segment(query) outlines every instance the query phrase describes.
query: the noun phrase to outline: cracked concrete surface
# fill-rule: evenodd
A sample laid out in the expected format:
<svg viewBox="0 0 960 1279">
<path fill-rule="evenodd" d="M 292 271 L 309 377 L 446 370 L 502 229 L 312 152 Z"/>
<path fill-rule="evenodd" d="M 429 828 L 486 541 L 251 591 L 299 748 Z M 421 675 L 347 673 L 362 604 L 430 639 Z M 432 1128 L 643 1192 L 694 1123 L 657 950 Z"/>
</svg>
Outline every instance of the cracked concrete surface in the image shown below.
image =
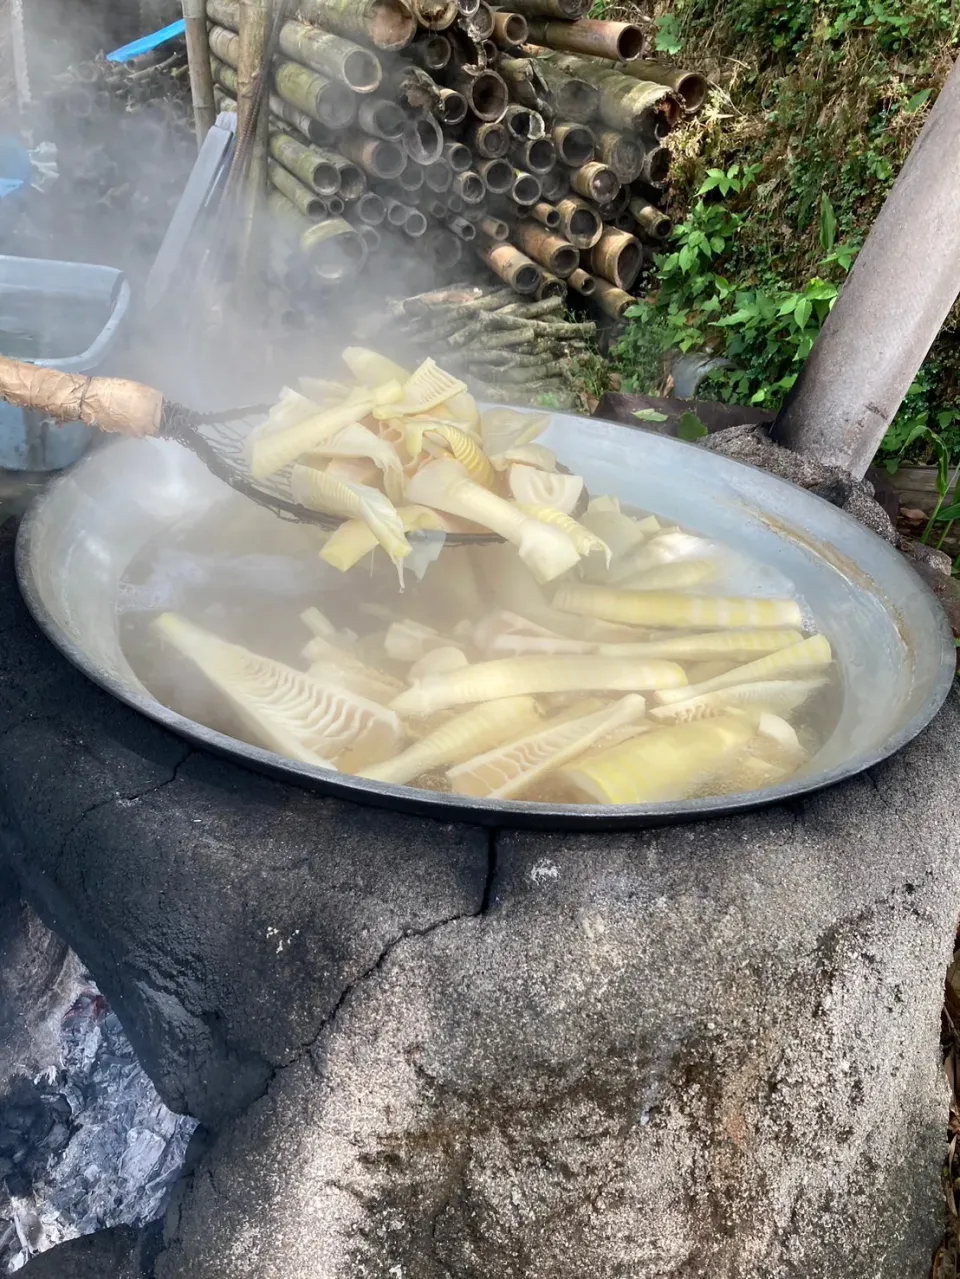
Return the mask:
<svg viewBox="0 0 960 1279">
<path fill-rule="evenodd" d="M 955 801 L 960 705 L 954 698 L 927 734 L 872 774 L 791 806 L 722 822 L 599 836 L 482 830 L 368 809 L 282 786 L 194 750 L 110 699 L 60 660 L 27 620 L 12 585 L 9 545 L 0 547 L 0 628 L 8 628 L 0 671 L 0 851 L 38 911 L 75 947 L 116 1009 L 165 1101 L 202 1119 L 189 1170 L 149 1251 L 94 1238 L 81 1261 L 50 1255 L 62 1279 L 535 1279 L 811 1279 L 921 1279 L 940 1229 L 939 1174 L 947 1109 L 937 1050 L 943 978 L 960 900 L 960 818 Z"/>
</svg>

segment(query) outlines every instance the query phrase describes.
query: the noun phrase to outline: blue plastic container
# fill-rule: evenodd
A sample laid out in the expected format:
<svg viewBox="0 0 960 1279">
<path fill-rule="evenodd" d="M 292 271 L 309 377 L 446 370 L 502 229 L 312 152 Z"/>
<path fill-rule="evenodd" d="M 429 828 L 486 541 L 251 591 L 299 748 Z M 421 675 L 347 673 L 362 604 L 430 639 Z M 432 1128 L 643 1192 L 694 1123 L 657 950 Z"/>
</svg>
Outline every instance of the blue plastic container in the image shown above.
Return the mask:
<svg viewBox="0 0 960 1279">
<path fill-rule="evenodd" d="M 0 353 L 64 372 L 90 374 L 97 372 L 119 336 L 130 305 L 131 291 L 123 273 L 117 269 L 89 264 L 0 256 Z M 40 414 L 16 408 L 0 400 L 0 469 L 32 471 L 57 471 L 75 463 L 86 450 L 92 433 L 79 422 L 60 425 Z"/>
</svg>

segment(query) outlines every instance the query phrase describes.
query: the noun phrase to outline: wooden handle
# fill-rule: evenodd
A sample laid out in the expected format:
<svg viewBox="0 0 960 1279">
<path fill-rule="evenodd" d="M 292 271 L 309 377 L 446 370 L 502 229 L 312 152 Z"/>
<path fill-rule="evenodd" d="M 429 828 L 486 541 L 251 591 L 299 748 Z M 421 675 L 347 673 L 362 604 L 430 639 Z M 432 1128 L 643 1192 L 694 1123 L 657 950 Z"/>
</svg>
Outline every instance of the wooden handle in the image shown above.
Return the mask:
<svg viewBox="0 0 960 1279">
<path fill-rule="evenodd" d="M 0 356 L 0 397 L 12 404 L 35 411 L 61 422 L 79 421 L 94 429 L 139 437 L 158 435 L 164 399 L 159 391 L 130 380 L 69 374 Z"/>
</svg>

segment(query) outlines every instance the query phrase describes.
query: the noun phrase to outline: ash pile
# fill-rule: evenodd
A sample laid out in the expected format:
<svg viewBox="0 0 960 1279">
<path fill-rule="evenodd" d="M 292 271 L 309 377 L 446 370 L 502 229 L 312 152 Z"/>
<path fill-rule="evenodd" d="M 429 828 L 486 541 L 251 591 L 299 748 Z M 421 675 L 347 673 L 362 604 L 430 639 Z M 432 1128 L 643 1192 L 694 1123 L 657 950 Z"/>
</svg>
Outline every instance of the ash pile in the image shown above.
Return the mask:
<svg viewBox="0 0 960 1279">
<path fill-rule="evenodd" d="M 56 152 L 56 180 L 41 193 L 33 190 L 15 231 L 18 254 L 78 261 L 94 261 L 124 269 L 134 283 L 143 279 L 154 258 L 196 158 L 186 54 L 182 44 L 123 65 L 101 57 L 72 66 L 51 79 L 24 123 L 28 136 L 52 144 Z"/>
<path fill-rule="evenodd" d="M 72 1238 L 117 1225 L 143 1225 L 160 1215 L 180 1170 L 196 1122 L 168 1111 L 140 1066 L 115 1014 L 88 979 L 59 1025 L 59 1062 L 35 1079 L 17 1078 L 0 1101 L 0 1273 L 16 1273 L 36 1254 Z"/>
<path fill-rule="evenodd" d="M 632 304 L 646 262 L 670 234 L 668 134 L 704 104 L 705 78 L 649 60 L 647 35 L 641 25 L 588 19 L 589 0 L 515 0 L 508 10 L 478 0 L 300 0 L 298 17 L 278 22 L 269 74 L 269 133 L 266 172 L 270 273 L 296 326 L 310 325 L 311 313 L 351 308 L 361 271 L 372 281 L 364 293 L 397 300 L 415 291 L 506 288 L 523 307 L 556 300 L 582 312 L 580 339 L 596 339 L 596 326 L 617 323 Z M 241 95 L 240 0 L 207 0 L 211 62 L 218 109 L 233 112 Z M 512 319 L 545 325 L 549 311 L 522 311 Z M 525 358 L 543 354 L 527 344 Z"/>
</svg>

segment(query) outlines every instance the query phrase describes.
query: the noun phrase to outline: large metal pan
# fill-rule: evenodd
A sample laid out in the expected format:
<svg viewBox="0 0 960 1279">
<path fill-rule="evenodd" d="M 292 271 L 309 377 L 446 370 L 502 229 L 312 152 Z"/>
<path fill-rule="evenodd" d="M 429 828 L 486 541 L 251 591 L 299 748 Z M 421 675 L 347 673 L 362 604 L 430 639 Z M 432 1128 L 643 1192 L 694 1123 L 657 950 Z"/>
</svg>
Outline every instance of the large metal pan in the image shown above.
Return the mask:
<svg viewBox="0 0 960 1279">
<path fill-rule="evenodd" d="M 938 602 L 895 550 L 827 502 L 753 469 L 676 440 L 610 423 L 557 414 L 543 439 L 573 471 L 585 475 L 592 492 L 616 494 L 625 504 L 655 512 L 781 570 L 813 608 L 820 628 L 830 637 L 842 672 L 843 704 L 833 733 L 801 773 L 764 792 L 632 807 L 564 806 L 478 800 L 374 783 L 301 765 L 213 731 L 165 708 L 146 690 L 126 660 L 120 644 L 117 605 L 120 583 L 130 564 L 146 544 L 187 517 L 209 511 L 215 504 L 245 502 L 212 477 L 189 452 L 169 442 L 122 440 L 94 452 L 37 499 L 20 530 L 17 559 L 19 582 L 29 609 L 54 644 L 83 672 L 121 700 L 194 743 L 286 780 L 350 800 L 487 825 L 574 829 L 636 827 L 729 813 L 801 795 L 852 776 L 898 750 L 932 720 L 951 686 L 956 653 L 950 628 Z"/>
</svg>

